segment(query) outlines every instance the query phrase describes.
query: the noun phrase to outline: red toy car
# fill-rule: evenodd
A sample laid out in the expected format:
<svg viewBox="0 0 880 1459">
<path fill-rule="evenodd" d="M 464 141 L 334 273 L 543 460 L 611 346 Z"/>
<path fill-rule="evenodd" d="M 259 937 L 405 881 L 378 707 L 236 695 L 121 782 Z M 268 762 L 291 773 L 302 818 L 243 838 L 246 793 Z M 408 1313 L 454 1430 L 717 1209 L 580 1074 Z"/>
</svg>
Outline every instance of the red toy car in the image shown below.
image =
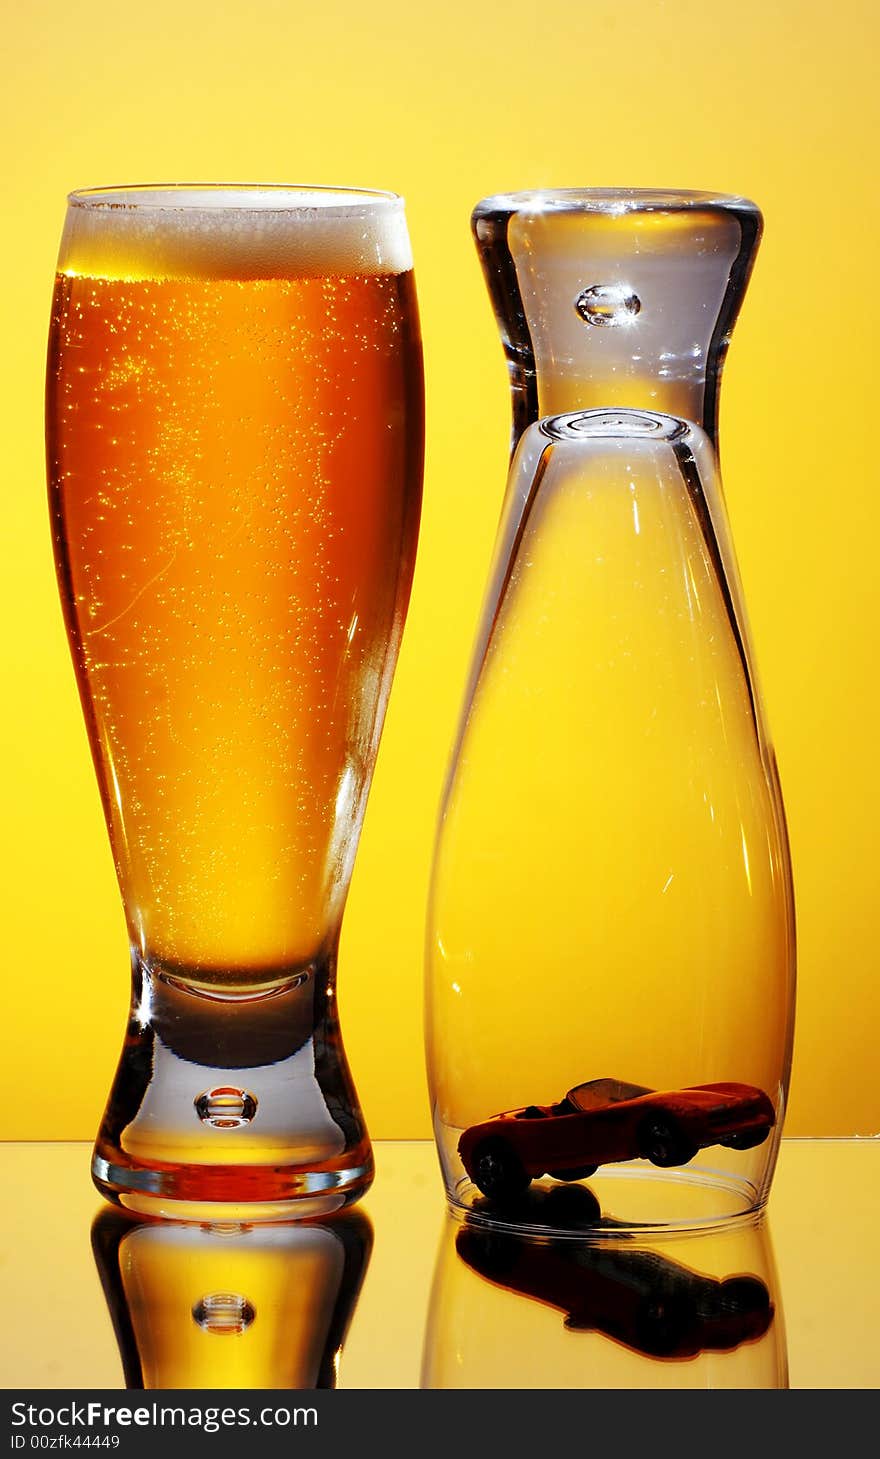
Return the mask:
<svg viewBox="0 0 880 1459">
<path fill-rule="evenodd" d="M 597 1079 L 575 1087 L 557 1104 L 508 1111 L 465 1130 L 459 1141 L 459 1152 L 467 1173 L 484 1195 L 495 1201 L 508 1201 L 522 1194 L 532 1180 L 545 1173 L 558 1180 L 578 1180 L 592 1175 L 600 1164 L 642 1157 L 663 1168 L 687 1164 L 701 1148 L 715 1144 L 746 1150 L 763 1142 L 775 1122 L 775 1112 L 769 1097 L 757 1087 L 736 1083 L 708 1084 L 675 1091 L 659 1092 L 613 1079 Z"/>
<path fill-rule="evenodd" d="M 456 1235 L 457 1252 L 470 1268 L 497 1285 L 565 1312 L 565 1326 L 572 1331 L 597 1331 L 632 1349 L 655 1358 L 689 1359 L 706 1350 L 726 1351 L 763 1336 L 772 1324 L 774 1310 L 766 1284 L 755 1276 L 735 1276 L 722 1280 L 705 1276 L 655 1252 L 634 1251 L 562 1241 L 538 1242 L 465 1224 Z"/>
</svg>

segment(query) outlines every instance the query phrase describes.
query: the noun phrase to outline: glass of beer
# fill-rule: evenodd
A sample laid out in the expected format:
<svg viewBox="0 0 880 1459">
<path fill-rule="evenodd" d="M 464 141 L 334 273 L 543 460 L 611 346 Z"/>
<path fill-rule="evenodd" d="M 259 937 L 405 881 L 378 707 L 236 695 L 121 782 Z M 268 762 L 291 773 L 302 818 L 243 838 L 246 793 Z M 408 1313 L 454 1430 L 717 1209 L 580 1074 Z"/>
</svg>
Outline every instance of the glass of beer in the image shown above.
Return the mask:
<svg viewBox="0 0 880 1459">
<path fill-rule="evenodd" d="M 362 1195 L 373 1175 L 369 1140 L 342 1045 L 337 1014 L 336 965 L 340 926 L 409 596 L 420 512 L 423 442 L 423 377 L 411 254 L 402 200 L 392 194 L 353 189 L 201 185 L 88 190 L 70 196 L 54 294 L 47 381 L 47 458 L 57 570 L 71 651 L 127 920 L 133 983 L 128 1033 L 93 1155 L 92 1176 L 109 1200 L 146 1214 L 265 1219 L 330 1212 Z"/>
</svg>

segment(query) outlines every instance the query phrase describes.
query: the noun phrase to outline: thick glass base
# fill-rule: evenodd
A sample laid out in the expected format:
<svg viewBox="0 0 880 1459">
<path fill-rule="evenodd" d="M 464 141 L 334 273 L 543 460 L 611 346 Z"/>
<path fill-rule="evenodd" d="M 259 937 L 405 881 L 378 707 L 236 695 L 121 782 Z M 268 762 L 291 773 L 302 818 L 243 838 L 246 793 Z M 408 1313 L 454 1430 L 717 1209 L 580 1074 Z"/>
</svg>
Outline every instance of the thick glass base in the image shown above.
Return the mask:
<svg viewBox="0 0 880 1459">
<path fill-rule="evenodd" d="M 359 1199 L 372 1183 L 374 1169 L 371 1155 L 359 1166 L 327 1173 L 303 1172 L 301 1168 L 252 1167 L 247 1170 L 247 1184 L 231 1179 L 228 1167 L 191 1166 L 159 1171 L 134 1168 L 110 1162 L 95 1149 L 91 1165 L 93 1181 L 105 1199 L 132 1213 L 193 1222 L 274 1222 L 328 1216 Z M 219 1193 L 215 1200 L 208 1197 L 211 1188 Z"/>
<path fill-rule="evenodd" d="M 345 1057 L 335 1013 L 332 957 L 251 996 L 206 990 L 150 968 L 136 955 L 133 960 L 133 997 L 127 1037 L 93 1155 L 92 1175 L 104 1197 L 136 1213 L 194 1220 L 276 1220 L 329 1214 L 361 1197 L 374 1176 L 371 1148 Z"/>
<path fill-rule="evenodd" d="M 550 1180 L 535 1181 L 518 1201 L 502 1205 L 489 1201 L 467 1178 L 447 1194 L 451 1211 L 476 1224 L 506 1229 L 527 1236 L 584 1238 L 695 1233 L 739 1221 L 753 1222 L 763 1207 L 752 1184 L 719 1173 L 696 1171 L 672 1174 L 643 1168 L 641 1161 L 615 1167 L 608 1167 L 588 1182 L 561 1183 Z"/>
</svg>

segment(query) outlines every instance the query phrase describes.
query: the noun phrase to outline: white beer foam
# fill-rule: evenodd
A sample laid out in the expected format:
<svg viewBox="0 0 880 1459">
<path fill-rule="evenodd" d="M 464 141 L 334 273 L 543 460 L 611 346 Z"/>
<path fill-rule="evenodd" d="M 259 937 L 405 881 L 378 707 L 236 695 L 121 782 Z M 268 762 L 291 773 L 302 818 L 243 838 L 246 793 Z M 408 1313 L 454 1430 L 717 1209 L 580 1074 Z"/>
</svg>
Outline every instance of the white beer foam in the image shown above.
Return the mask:
<svg viewBox="0 0 880 1459">
<path fill-rule="evenodd" d="M 101 189 L 71 194 L 59 257 L 60 273 L 122 280 L 176 278 L 245 279 L 325 276 L 357 273 L 374 275 L 397 274 L 413 268 L 402 199 L 392 194 L 341 188 L 168 186 Z"/>
</svg>

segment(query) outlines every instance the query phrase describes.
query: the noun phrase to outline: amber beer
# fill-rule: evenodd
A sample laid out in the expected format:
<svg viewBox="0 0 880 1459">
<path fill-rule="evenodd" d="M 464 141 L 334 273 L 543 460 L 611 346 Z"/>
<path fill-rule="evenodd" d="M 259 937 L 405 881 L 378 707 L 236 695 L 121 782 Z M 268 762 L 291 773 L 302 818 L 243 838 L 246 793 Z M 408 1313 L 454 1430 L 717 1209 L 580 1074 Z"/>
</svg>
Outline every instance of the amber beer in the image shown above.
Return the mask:
<svg viewBox="0 0 880 1459">
<path fill-rule="evenodd" d="M 419 514 L 422 445 L 421 360 L 415 295 L 405 225 L 395 200 L 320 192 L 282 196 L 169 190 L 145 199 L 136 192 L 72 199 L 54 296 L 48 386 L 50 489 L 58 569 L 72 649 L 133 947 L 147 966 L 196 987 L 241 994 L 287 985 L 334 941 L 338 931 L 409 593 Z"/>
</svg>

